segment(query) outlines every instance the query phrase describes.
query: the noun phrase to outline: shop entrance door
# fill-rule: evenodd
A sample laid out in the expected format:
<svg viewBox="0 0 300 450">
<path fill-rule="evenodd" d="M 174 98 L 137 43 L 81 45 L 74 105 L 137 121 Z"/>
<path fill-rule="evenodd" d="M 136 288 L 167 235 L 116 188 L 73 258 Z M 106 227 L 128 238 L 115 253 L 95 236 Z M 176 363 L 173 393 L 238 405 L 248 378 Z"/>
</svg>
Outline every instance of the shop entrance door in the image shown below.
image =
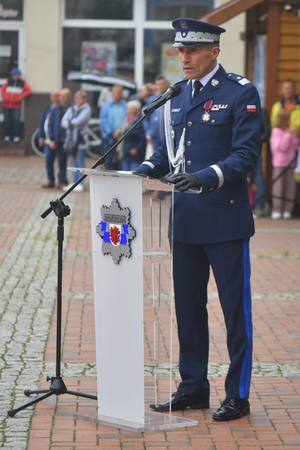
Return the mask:
<svg viewBox="0 0 300 450">
<path fill-rule="evenodd" d="M 19 29 L 13 29 L 11 28 L 7 29 L 3 28 L 1 23 L 0 38 L 0 84 L 2 85 L 6 80 L 10 71 L 17 66 L 22 72 L 24 69 L 23 64 L 24 60 L 24 56 L 22 51 L 22 47 L 21 43 L 22 41 L 21 37 L 23 30 Z"/>
<path fill-rule="evenodd" d="M 13 68 L 18 67 L 21 71 L 23 75 L 25 69 L 24 65 L 25 61 L 24 51 L 25 45 L 23 33 L 24 34 L 23 26 L 18 27 L 11 25 L 7 23 L 1 23 L 0 36 L 0 88 L 6 81 L 8 77 L 10 72 Z M 0 100 L 0 122 L 3 122 L 2 103 Z"/>
</svg>

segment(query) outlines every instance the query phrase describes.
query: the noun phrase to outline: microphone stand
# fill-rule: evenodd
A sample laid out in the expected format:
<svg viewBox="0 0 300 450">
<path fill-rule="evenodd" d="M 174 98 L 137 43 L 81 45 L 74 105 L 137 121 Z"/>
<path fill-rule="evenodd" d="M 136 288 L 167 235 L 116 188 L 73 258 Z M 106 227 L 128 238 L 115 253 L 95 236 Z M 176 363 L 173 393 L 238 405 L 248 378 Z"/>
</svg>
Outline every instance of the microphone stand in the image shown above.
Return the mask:
<svg viewBox="0 0 300 450">
<path fill-rule="evenodd" d="M 88 176 L 84 174 L 59 198 L 50 202 L 50 207 L 41 214 L 41 218 L 45 218 L 53 211 L 58 219 L 57 230 L 58 252 L 57 279 L 57 311 L 56 334 L 56 377 L 51 377 L 47 376 L 47 381 L 51 381 L 50 389 L 44 389 L 32 390 L 28 389 L 24 390 L 24 395 L 29 396 L 32 394 L 44 394 L 17 408 L 8 411 L 8 415 L 12 417 L 17 413 L 22 410 L 53 395 L 68 394 L 91 399 L 97 400 L 97 396 L 83 393 L 78 391 L 72 391 L 68 390 L 61 376 L 61 339 L 62 317 L 62 283 L 63 261 L 64 220 L 71 212 L 69 206 L 64 204 L 63 199 L 68 196 L 70 192 Z M 105 159 L 125 138 L 137 125 L 156 109 L 155 108 L 150 111 L 145 111 L 145 115 L 140 118 L 107 152 L 96 161 L 90 169 L 94 169 L 100 165 L 105 166 Z"/>
</svg>

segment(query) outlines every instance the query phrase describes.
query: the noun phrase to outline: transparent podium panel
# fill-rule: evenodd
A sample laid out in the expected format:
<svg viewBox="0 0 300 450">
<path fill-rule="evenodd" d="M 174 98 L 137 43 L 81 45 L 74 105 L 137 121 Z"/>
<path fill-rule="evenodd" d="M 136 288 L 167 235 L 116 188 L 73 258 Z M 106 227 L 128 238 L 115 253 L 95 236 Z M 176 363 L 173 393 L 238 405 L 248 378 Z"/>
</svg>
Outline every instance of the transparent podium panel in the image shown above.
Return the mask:
<svg viewBox="0 0 300 450">
<path fill-rule="evenodd" d="M 175 416 L 171 412 L 161 413 L 152 411 L 148 406 L 170 399 L 173 392 L 177 390 L 174 368 L 178 361 L 178 345 L 174 302 L 172 272 L 172 228 L 169 224 L 173 213 L 172 207 L 173 185 L 126 172 L 108 171 L 93 169 L 78 169 L 89 176 L 90 188 L 91 221 L 93 266 L 96 346 L 97 384 L 97 411 L 83 412 L 78 411 L 73 417 L 132 431 L 167 429 L 195 425 L 197 421 Z"/>
<path fill-rule="evenodd" d="M 169 217 L 172 212 L 172 187 L 166 184 L 164 193 L 160 185 L 158 189 L 146 180 L 143 184 L 143 285 L 144 311 L 144 325 L 145 329 L 144 344 L 145 382 L 145 399 L 147 403 L 157 404 L 161 401 L 169 399 L 171 395 L 176 389 L 172 374 L 173 361 L 178 361 L 178 348 L 174 350 L 174 345 L 177 341 L 175 319 L 172 274 L 172 254 L 171 249 L 172 231 L 169 227 Z"/>
</svg>

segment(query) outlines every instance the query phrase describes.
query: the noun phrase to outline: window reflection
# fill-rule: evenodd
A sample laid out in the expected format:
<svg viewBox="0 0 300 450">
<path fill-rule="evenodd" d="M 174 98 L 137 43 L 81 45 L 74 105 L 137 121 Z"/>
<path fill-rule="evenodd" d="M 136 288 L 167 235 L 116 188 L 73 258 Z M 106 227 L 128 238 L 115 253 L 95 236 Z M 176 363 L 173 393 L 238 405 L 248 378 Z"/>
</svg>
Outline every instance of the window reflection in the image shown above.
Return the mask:
<svg viewBox="0 0 300 450">
<path fill-rule="evenodd" d="M 124 75 L 130 78 L 134 79 L 134 30 L 130 29 L 88 29 L 82 28 L 78 29 L 72 28 L 65 28 L 63 40 L 63 77 L 65 81 L 69 71 L 79 71 L 87 69 L 92 70 L 99 70 L 102 72 Z"/>
<path fill-rule="evenodd" d="M 65 0 L 65 19 L 82 19 L 117 20 L 133 20 L 133 0 Z"/>
<path fill-rule="evenodd" d="M 183 77 L 183 73 L 181 69 L 181 65 L 178 58 L 178 50 L 171 45 L 174 43 L 174 30 L 145 30 L 145 40 L 144 63 L 144 79 L 149 82 L 154 80 L 157 75 L 161 74 L 165 76 L 172 85 L 174 83 Z"/>
<path fill-rule="evenodd" d="M 7 78 L 9 73 L 13 68 L 18 67 L 18 31 L 7 31 L 3 30 L 5 31 L 0 31 L 0 78 Z"/>
<path fill-rule="evenodd" d="M 146 19 L 160 21 L 160 20 L 171 21 L 175 19 L 175 18 L 184 17 L 198 18 L 205 14 L 209 11 L 213 9 L 214 1 L 212 0 L 200 0 L 196 1 L 186 0 L 147 0 L 146 11 Z"/>
</svg>

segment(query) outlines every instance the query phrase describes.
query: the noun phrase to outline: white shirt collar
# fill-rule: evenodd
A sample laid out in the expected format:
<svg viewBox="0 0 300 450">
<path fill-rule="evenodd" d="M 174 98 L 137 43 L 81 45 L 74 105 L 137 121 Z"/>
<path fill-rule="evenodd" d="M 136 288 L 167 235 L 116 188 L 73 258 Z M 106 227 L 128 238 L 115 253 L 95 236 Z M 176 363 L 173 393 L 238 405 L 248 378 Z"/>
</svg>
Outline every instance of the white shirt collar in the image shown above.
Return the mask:
<svg viewBox="0 0 300 450">
<path fill-rule="evenodd" d="M 216 67 L 209 73 L 207 75 L 200 79 L 200 83 L 201 82 L 204 87 L 208 82 L 214 75 L 218 70 L 219 68 L 219 64 L 217 63 Z"/>
<path fill-rule="evenodd" d="M 217 63 L 216 67 L 210 72 L 198 81 L 202 82 L 203 88 L 208 82 L 214 75 L 218 70 L 220 66 L 219 67 L 219 63 Z M 193 85 L 193 89 L 194 87 L 194 79 L 188 81 L 192 81 Z"/>
</svg>

